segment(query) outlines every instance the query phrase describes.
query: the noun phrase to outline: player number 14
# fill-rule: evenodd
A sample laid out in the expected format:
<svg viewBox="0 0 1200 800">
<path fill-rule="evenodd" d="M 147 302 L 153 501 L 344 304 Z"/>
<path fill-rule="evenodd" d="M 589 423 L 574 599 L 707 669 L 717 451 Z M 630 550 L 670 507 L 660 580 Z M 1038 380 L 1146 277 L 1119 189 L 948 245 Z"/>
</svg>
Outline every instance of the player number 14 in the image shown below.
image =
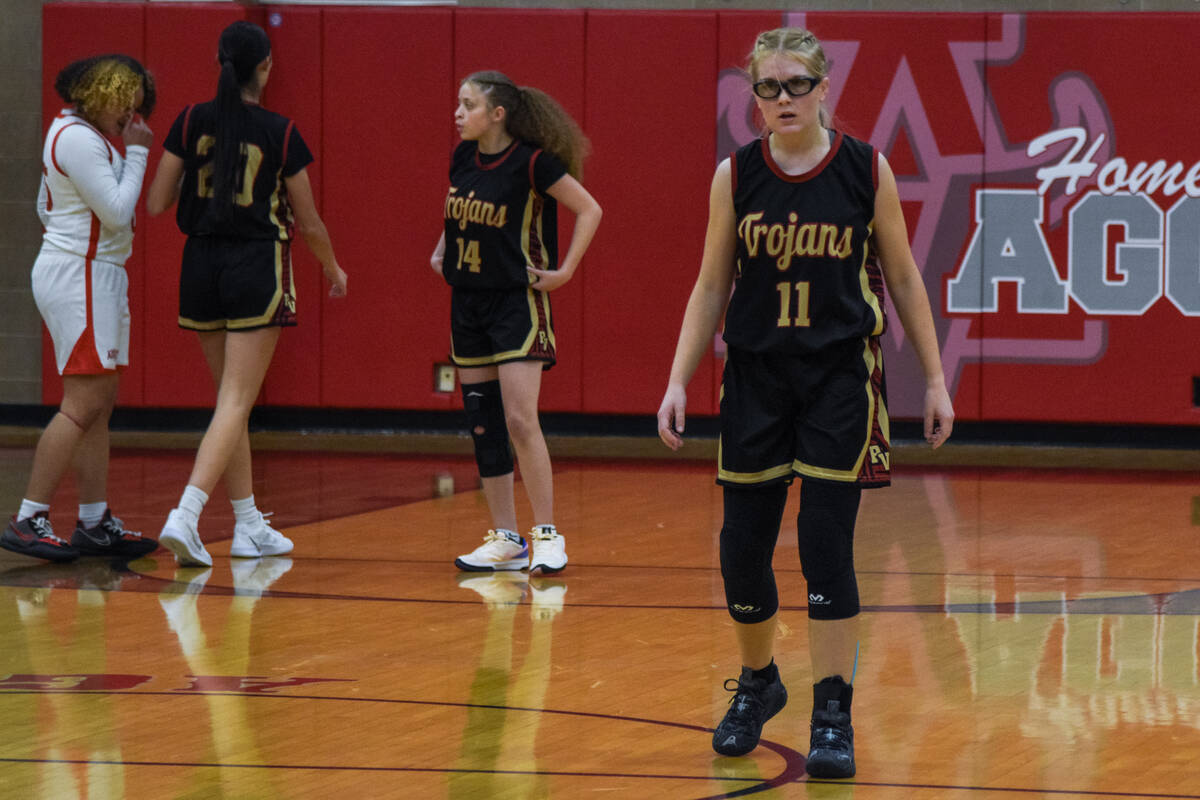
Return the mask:
<svg viewBox="0 0 1200 800">
<path fill-rule="evenodd" d="M 811 323 L 809 315 L 809 293 L 810 285 L 808 281 L 793 282 L 779 282 L 776 286 L 780 301 L 777 327 L 808 327 Z M 795 310 L 791 309 L 793 292 L 795 296 Z"/>
<path fill-rule="evenodd" d="M 464 262 L 468 265 L 469 272 L 476 273 L 480 272 L 481 260 L 479 256 L 479 243 L 475 240 L 464 241 L 462 237 L 456 237 L 458 256 L 457 269 L 462 270 Z"/>
</svg>

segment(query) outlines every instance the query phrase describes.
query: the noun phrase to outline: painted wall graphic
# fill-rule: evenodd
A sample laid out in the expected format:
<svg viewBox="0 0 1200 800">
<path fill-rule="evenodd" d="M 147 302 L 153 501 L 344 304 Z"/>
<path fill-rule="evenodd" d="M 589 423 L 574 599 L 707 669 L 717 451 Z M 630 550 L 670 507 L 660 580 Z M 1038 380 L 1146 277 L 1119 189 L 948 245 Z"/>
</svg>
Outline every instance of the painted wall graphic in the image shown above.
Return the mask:
<svg viewBox="0 0 1200 800">
<path fill-rule="evenodd" d="M 733 149 L 759 134 L 742 65 L 757 32 L 784 24 L 807 26 L 821 39 L 832 64 L 829 103 L 837 127 L 877 146 L 896 172 L 915 257 L 924 275 L 957 414 L 963 420 L 1195 424 L 1194 377 L 1200 374 L 1200 148 L 1185 101 L 1200 91 L 1193 47 L 1200 23 L 1195 14 L 921 14 L 321 7 L 54 3 L 43 7 L 47 121 L 57 109 L 50 86 L 61 65 L 94 50 L 93 40 L 144 58 L 159 77 L 160 108 L 151 124 L 163 134 L 182 105 L 212 94 L 209 53 L 222 26 L 238 16 L 261 22 L 273 38 L 276 64 L 264 103 L 293 117 L 315 154 L 314 188 L 352 286 L 346 303 L 325 299 L 314 259 L 296 247 L 301 327 L 285 334 L 261 401 L 277 405 L 409 409 L 455 409 L 459 398 L 433 391 L 432 372 L 448 351 L 448 290 L 427 267 L 445 194 L 456 81 L 475 68 L 498 68 L 559 98 L 584 127 L 594 145 L 584 182 L 605 208 L 605 219 L 579 274 L 553 297 L 560 364 L 545 377 L 543 408 L 597 414 L 653 414 L 661 398 L 680 321 L 701 257 L 712 168 Z M 193 339 L 173 326 L 181 238 L 169 218 L 140 223 L 131 268 L 135 347 L 121 402 L 129 406 L 201 405 L 211 391 Z M 924 396 L 920 369 L 891 307 L 885 349 L 892 416 L 919 417 Z M 722 353 L 718 343 L 688 391 L 691 414 L 715 414 Z M 59 380 L 46 368 L 44 400 L 57 403 Z"/>
<path fill-rule="evenodd" d="M 1118 18 L 1111 15 L 835 15 L 785 14 L 786 23 L 808 27 L 819 35 L 832 63 L 830 108 L 838 122 L 880 148 L 896 170 L 916 261 L 922 268 L 934 310 L 945 369 L 960 415 L 970 419 L 1194 422 L 1192 377 L 1200 366 L 1191 338 L 1199 333 L 1200 295 L 1200 157 L 1185 116 L 1168 103 L 1158 107 L 1131 98 L 1132 86 L 1192 80 L 1184 43 L 1193 20 L 1169 15 Z M 920 413 L 923 384 L 916 360 L 892 314 L 888 350 L 892 412 L 909 418 Z M 719 143 L 733 147 L 757 135 L 741 70 L 729 69 L 719 79 Z M 1136 64 L 1113 55 L 1149 41 L 1166 43 L 1166 62 Z"/>
</svg>

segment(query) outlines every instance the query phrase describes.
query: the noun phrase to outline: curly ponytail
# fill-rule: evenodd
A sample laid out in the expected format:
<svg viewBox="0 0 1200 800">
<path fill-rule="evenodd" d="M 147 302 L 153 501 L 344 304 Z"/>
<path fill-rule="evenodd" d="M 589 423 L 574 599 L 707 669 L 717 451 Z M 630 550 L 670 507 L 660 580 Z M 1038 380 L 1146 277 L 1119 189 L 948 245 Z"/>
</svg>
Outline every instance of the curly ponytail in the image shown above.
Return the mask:
<svg viewBox="0 0 1200 800">
<path fill-rule="evenodd" d="M 578 180 L 582 180 L 583 162 L 590 151 L 590 143 L 578 124 L 550 95 L 535 87 L 519 87 L 504 74 L 496 71 L 481 71 L 470 75 L 462 82 L 474 84 L 486 97 L 490 108 L 502 107 L 506 110 L 505 127 L 510 136 L 538 147 L 553 155 L 567 165 L 568 173 Z"/>
<path fill-rule="evenodd" d="M 240 20 L 226 27 L 220 36 L 218 50 L 218 60 L 220 67 L 215 103 L 216 111 L 216 141 L 213 168 L 213 201 L 209 213 L 217 220 L 226 218 L 232 209 L 234 197 L 239 190 L 238 182 L 244 135 L 250 115 L 242 99 L 242 90 L 254 80 L 258 65 L 271 54 L 270 42 L 264 30 L 257 25 Z"/>
</svg>

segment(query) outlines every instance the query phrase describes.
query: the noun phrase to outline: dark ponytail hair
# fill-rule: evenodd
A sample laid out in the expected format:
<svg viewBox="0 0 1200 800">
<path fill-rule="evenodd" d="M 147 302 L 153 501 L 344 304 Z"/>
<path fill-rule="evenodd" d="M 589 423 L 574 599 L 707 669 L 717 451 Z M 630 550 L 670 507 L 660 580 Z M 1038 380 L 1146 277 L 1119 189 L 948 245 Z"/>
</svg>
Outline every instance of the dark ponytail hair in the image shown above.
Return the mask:
<svg viewBox="0 0 1200 800">
<path fill-rule="evenodd" d="M 239 20 L 226 27 L 219 38 L 218 55 L 220 71 L 215 102 L 216 112 L 216 139 L 213 169 L 213 201 L 210 212 L 216 220 L 226 218 L 233 206 L 234 195 L 237 191 L 238 171 L 249 114 L 242 99 L 241 91 L 255 79 L 257 66 L 271 54 L 270 41 L 262 28 L 250 22 Z"/>
<path fill-rule="evenodd" d="M 549 94 L 532 87 L 519 87 L 506 75 L 497 71 L 481 71 L 470 75 L 462 82 L 474 84 L 485 96 L 490 108 L 502 107 L 506 109 L 505 128 L 509 135 L 540 148 L 556 157 L 566 165 L 569 174 L 581 181 L 583 161 L 590 151 L 590 143 L 578 124 Z"/>
</svg>

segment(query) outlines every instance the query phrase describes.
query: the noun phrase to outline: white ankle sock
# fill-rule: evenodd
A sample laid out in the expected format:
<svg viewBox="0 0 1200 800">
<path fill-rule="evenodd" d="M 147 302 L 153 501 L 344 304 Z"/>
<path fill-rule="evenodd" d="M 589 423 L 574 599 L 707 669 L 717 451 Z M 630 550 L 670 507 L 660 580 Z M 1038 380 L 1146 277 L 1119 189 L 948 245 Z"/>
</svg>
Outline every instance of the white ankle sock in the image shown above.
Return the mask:
<svg viewBox="0 0 1200 800">
<path fill-rule="evenodd" d="M 49 505 L 36 502 L 23 498 L 17 516 L 18 522 L 29 518 L 42 511 L 49 511 Z"/>
<path fill-rule="evenodd" d="M 238 500 L 232 500 L 231 503 L 235 516 L 235 523 L 252 524 L 258 521 L 259 513 L 256 507 L 254 495 L 252 494 L 246 498 Z"/>
<path fill-rule="evenodd" d="M 205 504 L 209 498 L 206 493 L 194 486 L 188 485 L 185 489 L 181 497 L 178 507 L 180 510 L 192 516 L 197 520 L 202 512 Z"/>
<path fill-rule="evenodd" d="M 83 523 L 83 526 L 90 529 L 98 525 L 103 517 L 105 511 L 108 507 L 106 501 L 102 501 L 97 503 L 83 503 L 79 504 L 78 513 L 78 520 Z"/>
</svg>

